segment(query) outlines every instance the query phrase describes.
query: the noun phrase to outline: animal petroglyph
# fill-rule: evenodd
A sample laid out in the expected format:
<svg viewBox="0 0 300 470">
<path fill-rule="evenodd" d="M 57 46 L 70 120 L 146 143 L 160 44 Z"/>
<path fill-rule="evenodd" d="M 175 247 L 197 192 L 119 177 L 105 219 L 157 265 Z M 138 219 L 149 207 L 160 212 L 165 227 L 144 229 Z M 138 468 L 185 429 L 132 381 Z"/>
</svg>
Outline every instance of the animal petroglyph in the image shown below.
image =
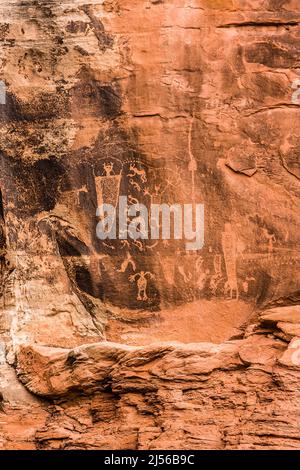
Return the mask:
<svg viewBox="0 0 300 470">
<path fill-rule="evenodd" d="M 133 187 L 134 188 L 139 192 L 141 192 L 141 190 L 142 190 L 140 185 L 132 179 L 129 180 L 130 183 Z"/>
<path fill-rule="evenodd" d="M 276 238 L 274 234 L 270 233 L 266 228 L 262 228 L 262 231 L 264 239 L 267 241 L 268 247 L 268 253 L 270 256 L 273 252 L 274 248 L 274 243 L 276 242 Z"/>
<path fill-rule="evenodd" d="M 130 171 L 131 172 L 126 175 L 132 178 L 136 176 L 138 176 L 140 177 L 142 182 L 145 183 L 147 182 L 147 178 L 146 173 L 144 169 L 140 170 L 133 164 L 131 164 L 129 169 Z"/>
<path fill-rule="evenodd" d="M 189 158 L 188 171 L 191 172 L 192 180 L 192 200 L 195 205 L 195 177 L 197 170 L 197 162 L 194 156 L 192 149 L 193 125 L 194 127 L 194 113 L 190 122 L 188 138 L 188 152 Z"/>
</svg>

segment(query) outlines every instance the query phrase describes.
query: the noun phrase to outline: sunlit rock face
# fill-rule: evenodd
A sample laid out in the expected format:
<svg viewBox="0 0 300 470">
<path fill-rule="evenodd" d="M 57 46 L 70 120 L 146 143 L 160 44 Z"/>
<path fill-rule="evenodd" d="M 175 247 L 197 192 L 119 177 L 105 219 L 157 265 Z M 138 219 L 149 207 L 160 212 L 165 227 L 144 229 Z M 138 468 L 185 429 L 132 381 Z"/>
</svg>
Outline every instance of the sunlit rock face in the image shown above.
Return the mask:
<svg viewBox="0 0 300 470">
<path fill-rule="evenodd" d="M 299 107 L 296 81 L 299 77 L 300 7 L 296 0 L 168 0 L 29 1 L 6 0 L 1 1 L 0 50 L 0 152 L 1 162 L 0 185 L 0 311 L 0 383 L 8 423 L 1 436 L 4 447 L 61 448 L 151 448 L 155 439 L 158 448 L 199 447 L 224 448 L 297 447 L 297 418 L 273 440 L 265 438 L 258 422 L 264 422 L 267 429 L 276 425 L 270 417 L 284 401 L 298 401 L 290 370 L 297 376 L 298 354 L 300 282 L 300 225 Z M 193 218 L 199 205 L 204 205 L 204 243 L 189 251 L 185 236 L 154 239 L 149 233 L 135 240 L 125 234 L 116 216 L 116 239 L 100 240 L 96 233 L 100 218 L 96 212 L 101 203 L 115 206 L 119 215 L 120 197 L 127 198 L 128 205 L 142 204 L 150 211 L 156 204 L 191 206 Z M 209 408 L 222 393 L 219 382 L 226 381 L 226 397 L 233 411 L 239 401 L 242 411 L 252 414 L 256 403 L 258 412 L 250 426 L 237 437 L 233 415 L 224 411 L 221 400 L 216 414 Z M 90 368 L 82 368 L 82 384 L 76 382 L 74 396 L 69 391 L 72 376 L 57 394 L 63 368 L 67 377 L 76 366 L 77 359 L 95 361 L 95 374 L 100 360 L 113 369 L 97 376 L 96 384 L 89 384 Z M 182 429 L 189 427 L 185 440 L 180 431 L 164 431 L 180 402 L 198 416 L 193 420 L 187 410 L 177 419 Z M 139 381 L 141 349 L 147 358 L 147 375 L 158 377 L 154 386 Z M 204 375 L 208 390 L 182 400 L 186 389 L 197 388 Z M 35 411 L 12 436 L 10 425 L 24 417 L 29 406 Z M 136 395 L 131 393 L 131 384 L 119 385 L 129 366 Z M 76 434 L 65 431 L 66 415 L 77 422 Z M 33 377 L 47 375 L 49 384 L 41 390 Z M 64 361 L 59 372 L 46 364 L 60 358 Z M 242 398 L 233 394 L 234 384 L 243 381 Z M 53 403 L 47 410 L 36 396 L 45 397 Z M 196 403 L 206 403 L 209 395 L 208 409 L 195 411 Z M 118 425 L 133 426 L 130 438 Z M 212 366 L 195 366 L 205 356 Z M 110 427 L 108 439 L 95 437 Z M 291 407 L 280 421 L 296 415 Z M 138 416 L 138 432 L 129 420 Z M 47 419 L 59 409 L 60 419 Z M 163 378 L 171 368 L 167 386 Z M 264 401 L 271 401 L 270 409 L 265 410 Z M 264 395 L 257 393 L 259 386 L 265 389 Z M 151 365 L 159 356 L 160 366 Z M 132 357 L 130 365 L 122 357 Z M 174 386 L 181 378 L 183 386 Z M 127 417 L 127 407 L 134 411 Z M 269 378 L 274 367 L 274 380 Z"/>
</svg>

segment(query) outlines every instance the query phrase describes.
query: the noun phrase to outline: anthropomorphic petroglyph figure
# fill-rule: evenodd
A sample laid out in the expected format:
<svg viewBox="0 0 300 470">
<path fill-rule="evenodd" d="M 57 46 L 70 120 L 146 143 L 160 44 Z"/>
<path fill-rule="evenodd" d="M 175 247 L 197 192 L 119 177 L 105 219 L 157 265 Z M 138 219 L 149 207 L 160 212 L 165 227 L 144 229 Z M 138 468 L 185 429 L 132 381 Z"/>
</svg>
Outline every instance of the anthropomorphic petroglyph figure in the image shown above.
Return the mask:
<svg viewBox="0 0 300 470">
<path fill-rule="evenodd" d="M 214 257 L 214 266 L 215 274 L 221 275 L 222 273 L 222 258 L 220 254 L 216 254 Z"/>
<path fill-rule="evenodd" d="M 276 242 L 276 238 L 275 235 L 269 232 L 268 229 L 264 228 L 262 230 L 264 238 L 267 240 L 268 246 L 268 253 L 270 256 L 273 252 L 274 248 L 274 243 Z"/>
<path fill-rule="evenodd" d="M 222 275 L 222 258 L 220 254 L 216 254 L 214 257 L 214 274 L 211 276 L 210 280 L 209 287 L 213 296 L 217 295 L 217 292 L 224 280 L 224 278 Z"/>
<path fill-rule="evenodd" d="M 197 280 L 196 278 L 196 286 L 201 292 L 205 286 L 206 279 L 207 275 L 207 273 L 203 268 L 204 259 L 202 256 L 198 256 L 196 260 L 195 267 Z"/>
<path fill-rule="evenodd" d="M 203 267 L 204 260 L 202 256 L 198 256 L 196 260 L 195 267 L 196 267 L 196 271 L 198 272 L 202 271 L 202 267 Z"/>
<path fill-rule="evenodd" d="M 148 182 L 147 181 L 146 173 L 144 169 L 140 170 L 133 164 L 130 164 L 130 168 L 129 169 L 130 171 L 131 172 L 126 175 L 132 178 L 136 176 L 140 176 L 142 182 L 144 183 Z"/>
<path fill-rule="evenodd" d="M 211 277 L 209 286 L 211 291 L 211 293 L 214 297 L 216 295 L 219 287 L 223 279 L 219 273 L 218 273 L 216 274 L 215 274 Z"/>
<path fill-rule="evenodd" d="M 141 301 L 145 301 L 149 300 L 149 298 L 147 294 L 147 290 L 148 282 L 147 277 L 148 275 L 149 279 L 154 279 L 154 275 L 153 274 L 149 272 L 142 271 L 138 273 L 129 277 L 130 282 L 135 282 L 136 280 L 138 291 L 137 300 Z"/>
<path fill-rule="evenodd" d="M 122 174 L 115 174 L 114 169 L 114 163 L 110 162 L 103 163 L 104 174 L 101 176 L 95 176 L 95 186 L 97 197 L 97 206 L 98 208 L 105 204 L 110 204 L 116 207 L 120 193 L 120 186 L 121 182 Z"/>
<path fill-rule="evenodd" d="M 202 272 L 198 277 L 198 278 L 196 282 L 196 287 L 200 290 L 198 291 L 202 291 L 204 289 L 206 281 L 206 273 Z"/>
<path fill-rule="evenodd" d="M 227 223 L 225 225 L 225 230 L 222 234 L 222 244 L 225 261 L 226 270 L 227 276 L 227 282 L 225 283 L 224 292 L 225 296 L 229 295 L 232 300 L 234 297 L 234 292 L 236 301 L 239 297 L 238 285 L 237 274 L 237 265 L 236 267 L 237 259 L 237 244 L 236 235 L 232 228 L 231 224 Z"/>
<path fill-rule="evenodd" d="M 246 294 L 248 294 L 249 290 L 249 284 L 250 282 L 254 282 L 257 280 L 253 277 L 249 277 L 247 276 L 242 285 L 243 287 L 243 292 Z"/>
<path fill-rule="evenodd" d="M 114 164 L 111 162 L 107 162 L 109 163 L 104 163 L 103 167 L 105 172 L 105 176 L 108 177 L 114 175 L 114 171 L 113 170 Z"/>
<path fill-rule="evenodd" d="M 130 253 L 128 252 L 127 251 L 127 255 L 125 259 L 121 265 L 120 269 L 116 270 L 118 271 L 116 272 L 125 273 L 129 266 L 131 266 L 132 269 L 135 273 L 136 269 L 136 265 L 135 262 L 132 257 Z"/>
<path fill-rule="evenodd" d="M 233 300 L 233 299 L 238 300 L 239 298 L 239 292 L 237 280 L 229 280 L 225 283 L 224 290 L 224 294 L 227 298 L 228 295 L 230 299 Z"/>
</svg>

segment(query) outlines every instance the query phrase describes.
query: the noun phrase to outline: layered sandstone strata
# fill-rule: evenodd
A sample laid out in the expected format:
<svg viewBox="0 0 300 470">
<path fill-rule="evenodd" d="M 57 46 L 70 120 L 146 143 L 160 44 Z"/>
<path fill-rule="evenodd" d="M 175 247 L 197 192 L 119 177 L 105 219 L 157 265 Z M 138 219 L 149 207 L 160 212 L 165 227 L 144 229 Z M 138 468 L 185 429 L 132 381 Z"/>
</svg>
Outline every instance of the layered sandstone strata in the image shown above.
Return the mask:
<svg viewBox="0 0 300 470">
<path fill-rule="evenodd" d="M 66 1 L 2 0 L 0 34 L 1 81 L 5 86 L 5 100 L 0 100 L 0 135 L 1 149 L 0 200 L 1 313 L 0 324 L 0 437 L 3 448 L 200 448 L 230 449 L 247 448 L 299 448 L 299 402 L 298 393 L 300 320 L 299 231 L 299 104 L 292 99 L 299 74 L 300 8 L 296 0 L 116 0 Z M 184 240 L 98 240 L 96 210 L 100 203 L 116 204 L 120 195 L 127 196 L 129 204 L 205 204 L 205 244 L 202 250 L 186 251 Z"/>
</svg>

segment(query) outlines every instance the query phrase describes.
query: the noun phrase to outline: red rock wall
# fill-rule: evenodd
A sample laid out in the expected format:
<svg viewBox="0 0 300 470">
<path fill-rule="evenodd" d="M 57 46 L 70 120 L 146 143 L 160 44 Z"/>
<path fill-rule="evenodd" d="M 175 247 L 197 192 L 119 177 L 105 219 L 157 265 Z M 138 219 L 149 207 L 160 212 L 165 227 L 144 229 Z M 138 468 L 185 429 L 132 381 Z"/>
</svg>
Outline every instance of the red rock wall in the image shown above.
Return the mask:
<svg viewBox="0 0 300 470">
<path fill-rule="evenodd" d="M 299 232 L 299 105 L 294 84 L 299 75 L 299 32 L 300 8 L 296 0 L 155 0 L 55 1 L 1 1 L 0 48 L 0 80 L 5 84 L 6 100 L 0 104 L 0 227 L 0 423 L 0 443 L 4 449 L 18 448 L 217 449 L 299 448 L 298 392 L 300 319 Z M 205 204 L 205 247 L 187 252 L 184 240 L 99 240 L 96 235 L 98 203 L 115 203 L 120 195 L 127 196 L 130 204 Z"/>
</svg>

